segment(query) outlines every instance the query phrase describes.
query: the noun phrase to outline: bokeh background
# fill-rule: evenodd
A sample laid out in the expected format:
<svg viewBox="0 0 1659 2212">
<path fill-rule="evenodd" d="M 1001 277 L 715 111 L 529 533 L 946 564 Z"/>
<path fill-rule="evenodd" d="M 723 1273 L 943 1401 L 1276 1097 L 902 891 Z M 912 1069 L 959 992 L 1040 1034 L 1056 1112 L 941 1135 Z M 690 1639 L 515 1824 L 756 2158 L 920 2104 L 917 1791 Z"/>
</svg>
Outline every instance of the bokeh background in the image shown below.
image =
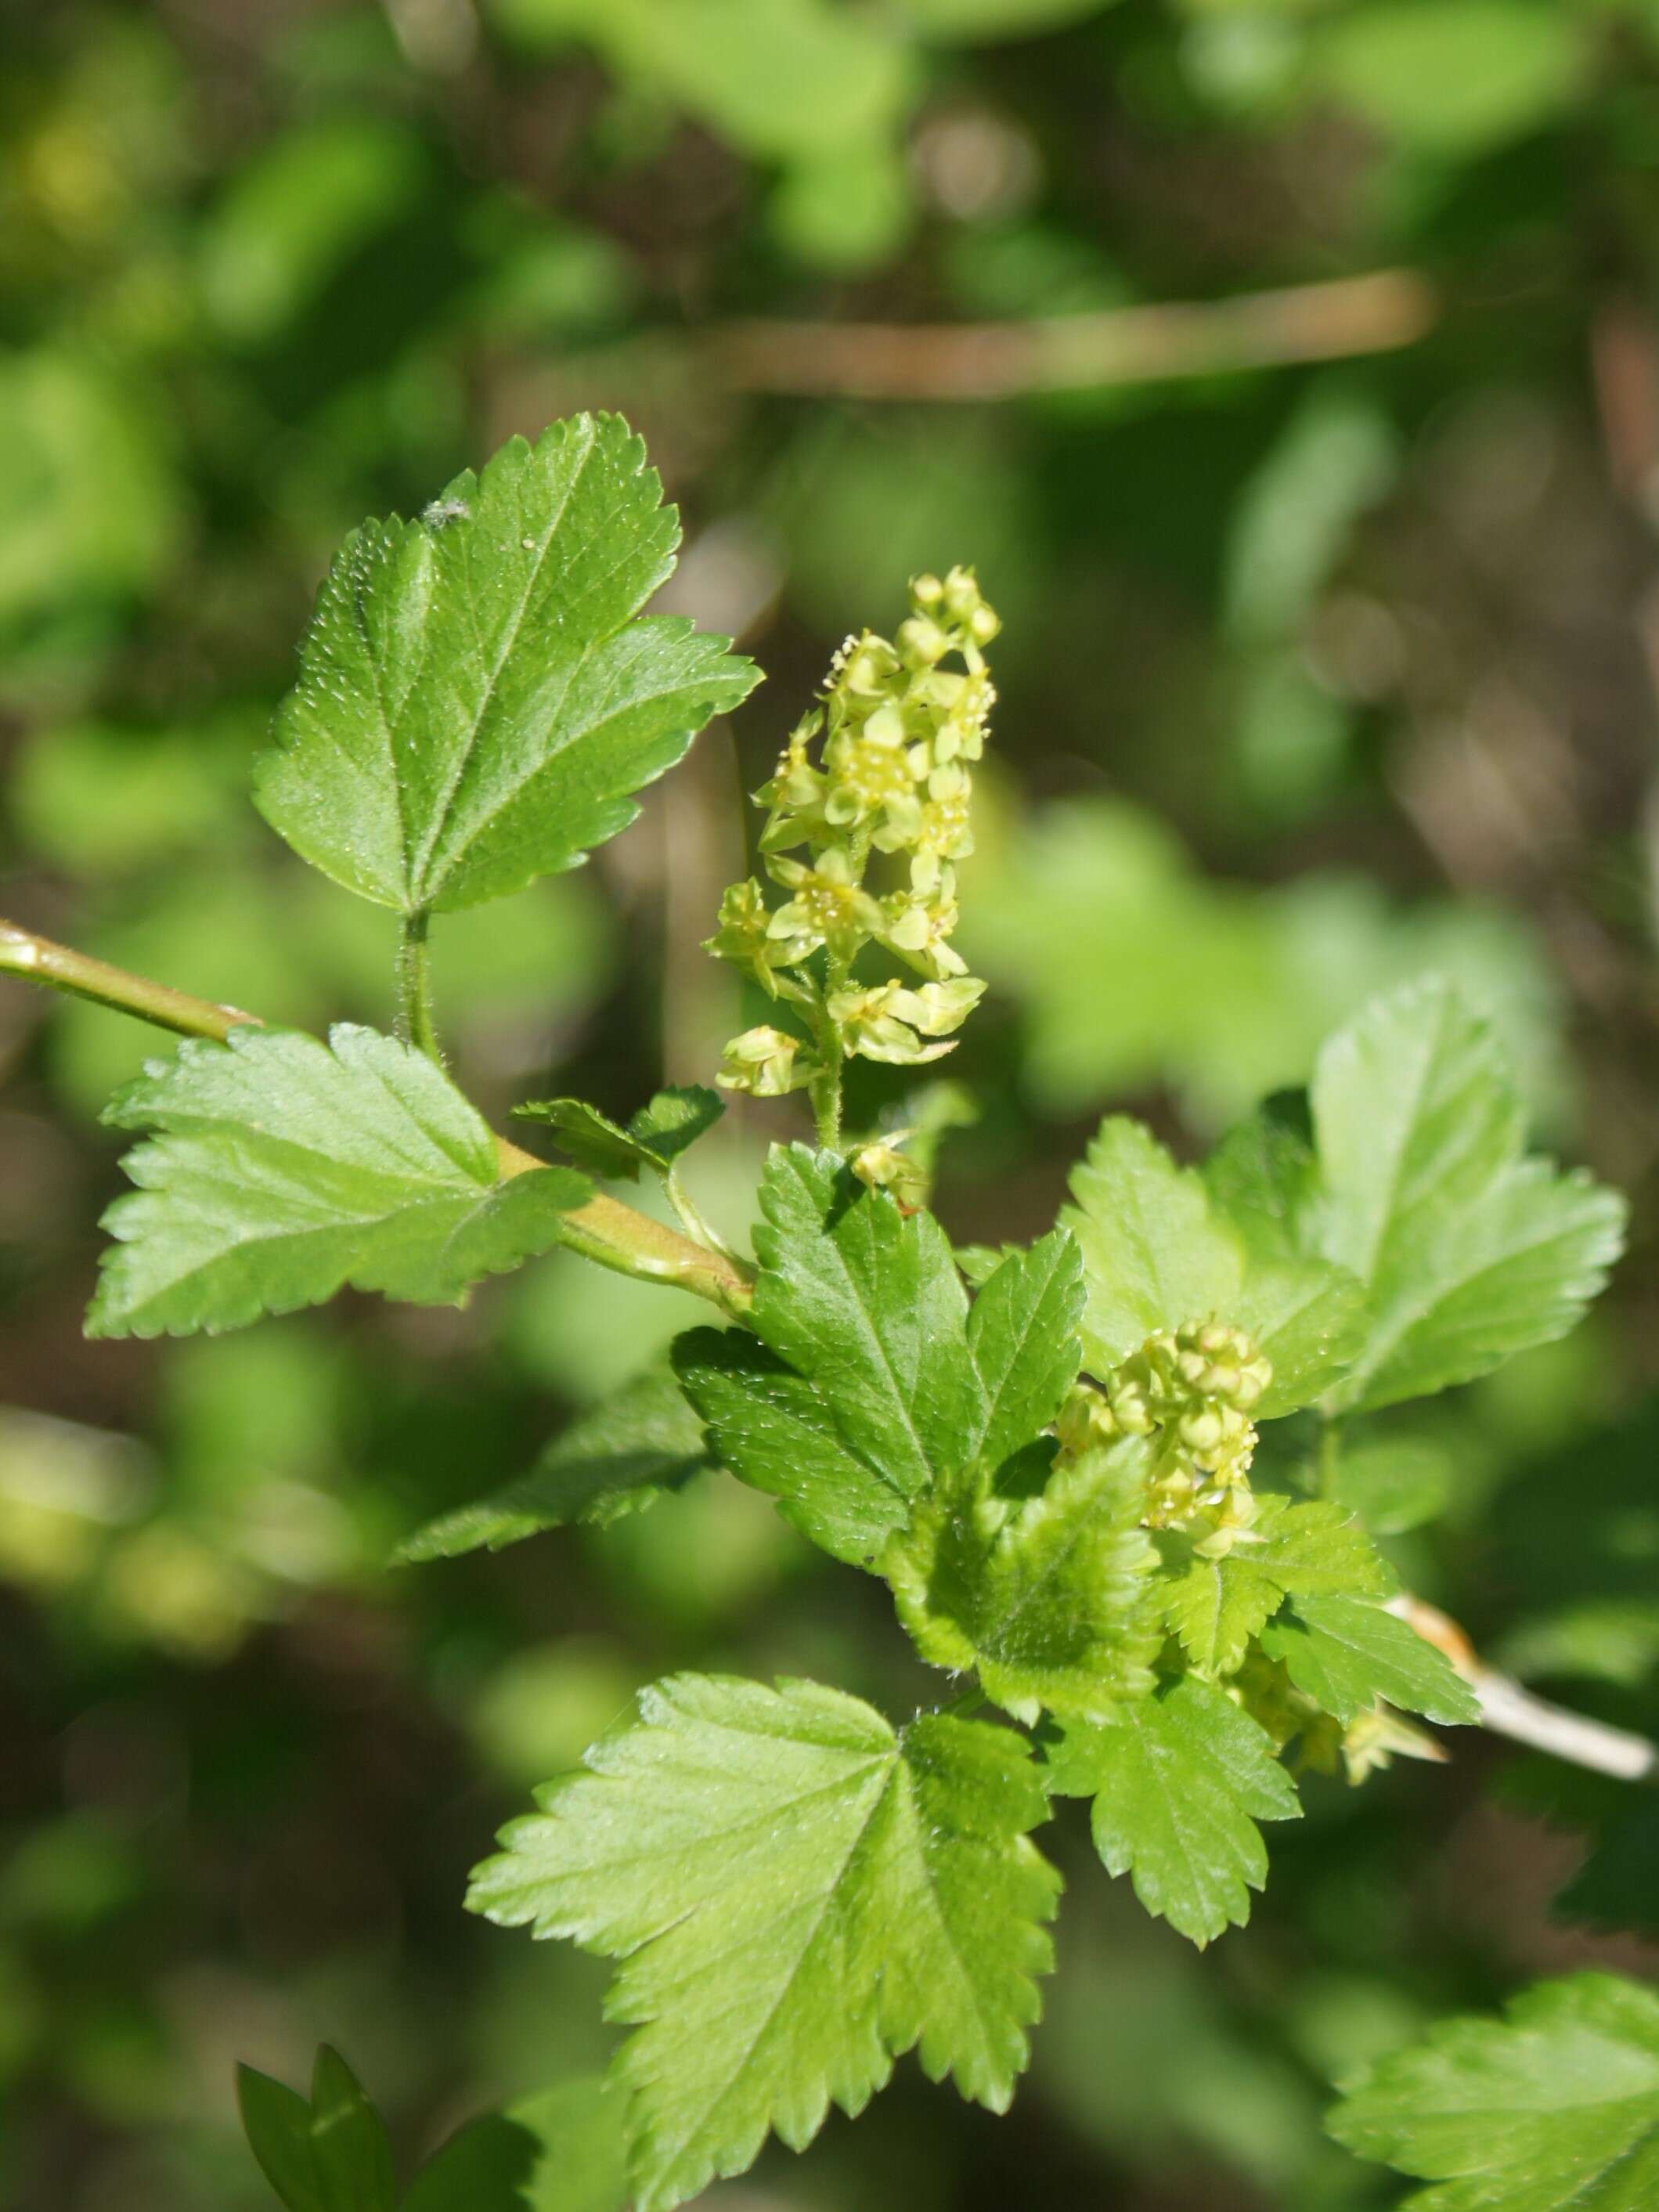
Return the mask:
<svg viewBox="0 0 1659 2212">
<path fill-rule="evenodd" d="M 1191 1152 L 1266 1089 L 1304 1079 L 1319 1036 L 1376 987 L 1433 966 L 1455 974 L 1508 1036 L 1546 1140 L 1633 1191 L 1634 1249 L 1601 1312 L 1571 1341 L 1389 1428 L 1391 1544 L 1414 1582 L 1528 1680 L 1615 1720 L 1659 1726 L 1659 1409 L 1654 1403 L 1659 432 L 1659 4 L 1644 0 L 267 0 L 0 5 L 0 637 L 5 908 L 29 925 L 278 1019 L 390 1018 L 391 924 L 295 864 L 246 803 L 246 775 L 331 549 L 365 513 L 417 507 L 505 436 L 584 404 L 620 407 L 644 430 L 688 526 L 673 604 L 740 636 L 771 678 L 588 869 L 442 926 L 435 957 L 459 1072 L 491 1110 L 556 1089 L 626 1114 L 662 1079 L 703 1080 L 744 1011 L 696 945 L 742 856 L 751 788 L 847 629 L 896 621 L 908 570 L 973 561 L 1004 617 L 996 742 L 963 934 L 994 990 L 952 1065 L 982 1109 L 945 1148 L 939 1206 L 963 1237 L 1038 1233 L 1095 1117 L 1126 1103 Z M 495 1827 L 656 1674 L 682 1663 L 816 1673 L 899 1706 L 919 1682 L 878 1589 L 809 1554 L 753 1493 L 711 1478 L 638 1517 L 455 1565 L 387 1571 L 402 1534 L 520 1471 L 567 1417 L 685 1322 L 678 1300 L 556 1258 L 438 1313 L 353 1298 L 216 1342 L 85 1345 L 78 1329 L 118 1152 L 97 1109 L 156 1042 L 123 1018 L 4 987 L 0 1006 L 0 2205 L 17 2212 L 252 2212 L 271 2203 L 234 2130 L 233 2060 L 297 2079 L 323 2035 L 348 2051 L 411 2159 L 470 2111 L 604 2060 L 596 1964 L 466 1920 L 460 1889 Z M 1329 2081 L 1434 2016 L 1592 1959 L 1651 1973 L 1659 1949 L 1551 1909 L 1611 1801 L 1599 1784 L 1481 1741 L 1443 1768 L 1312 1787 L 1251 1925 L 1200 1958 L 1105 1879 L 1066 1820 L 1060 1965 L 1030 2076 L 1007 2121 L 966 2112 L 907 2064 L 870 2114 L 707 2199 L 731 2212 L 1056 2204 L 1131 2212 L 1325 2212 L 1397 2193 L 1320 2136 Z M 736 1113 L 699 1158 L 707 1204 L 733 1231 L 780 1106 Z"/>
</svg>

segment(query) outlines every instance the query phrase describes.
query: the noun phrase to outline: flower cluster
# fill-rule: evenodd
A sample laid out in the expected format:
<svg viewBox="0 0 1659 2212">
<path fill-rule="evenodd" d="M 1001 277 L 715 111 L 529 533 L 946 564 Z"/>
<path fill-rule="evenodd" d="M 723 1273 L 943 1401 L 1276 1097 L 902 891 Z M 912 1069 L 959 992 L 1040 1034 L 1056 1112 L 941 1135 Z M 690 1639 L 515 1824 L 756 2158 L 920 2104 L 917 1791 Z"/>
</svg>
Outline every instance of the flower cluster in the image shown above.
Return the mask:
<svg viewBox="0 0 1659 2212">
<path fill-rule="evenodd" d="M 1207 1555 L 1222 1555 L 1255 1516 L 1255 1499 L 1248 1480 L 1258 1434 L 1250 1415 L 1272 1381 L 1272 1366 L 1243 1331 L 1212 1322 L 1156 1334 L 1108 1377 L 1103 1389 L 1081 1384 L 1062 1410 L 1057 1429 L 1062 1451 L 1072 1454 L 1127 1434 L 1157 1437 L 1158 1448 L 1149 1480 L 1146 1522 L 1152 1528 L 1204 1529 L 1195 1549 Z"/>
<path fill-rule="evenodd" d="M 775 906 L 756 878 L 727 890 L 708 951 L 741 968 L 774 998 L 798 1007 L 807 1037 L 762 1024 L 728 1044 L 718 1079 L 725 1087 L 769 1097 L 838 1079 L 842 1062 L 852 1056 L 908 1066 L 940 1058 L 983 990 L 950 943 L 957 919 L 953 862 L 971 851 L 971 763 L 981 757 L 994 694 L 982 653 L 1000 626 L 969 569 L 913 579 L 910 615 L 890 641 L 870 632 L 846 641 L 830 667 L 823 702 L 792 732 L 774 775 L 756 796 L 768 817 L 758 844 L 767 873 L 786 896 Z M 869 945 L 881 946 L 924 981 L 860 981 L 854 964 Z M 906 861 L 896 887 L 882 892 L 866 880 L 878 854 Z"/>
</svg>

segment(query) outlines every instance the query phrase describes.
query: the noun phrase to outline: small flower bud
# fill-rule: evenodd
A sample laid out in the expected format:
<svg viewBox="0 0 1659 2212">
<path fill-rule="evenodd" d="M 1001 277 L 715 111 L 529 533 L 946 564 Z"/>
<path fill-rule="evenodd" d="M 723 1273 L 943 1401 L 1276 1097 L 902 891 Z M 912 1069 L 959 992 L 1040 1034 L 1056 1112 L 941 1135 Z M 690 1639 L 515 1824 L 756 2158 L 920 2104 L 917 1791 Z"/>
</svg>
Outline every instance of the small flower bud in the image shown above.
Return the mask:
<svg viewBox="0 0 1659 2212">
<path fill-rule="evenodd" d="M 930 572 L 923 572 L 910 580 L 909 591 L 913 603 L 920 610 L 930 611 L 938 607 L 944 596 L 945 586 L 939 577 Z"/>
<path fill-rule="evenodd" d="M 917 616 L 905 622 L 897 630 L 896 641 L 901 656 L 909 666 L 931 667 L 942 659 L 950 647 L 950 641 L 945 632 L 927 616 Z"/>
</svg>

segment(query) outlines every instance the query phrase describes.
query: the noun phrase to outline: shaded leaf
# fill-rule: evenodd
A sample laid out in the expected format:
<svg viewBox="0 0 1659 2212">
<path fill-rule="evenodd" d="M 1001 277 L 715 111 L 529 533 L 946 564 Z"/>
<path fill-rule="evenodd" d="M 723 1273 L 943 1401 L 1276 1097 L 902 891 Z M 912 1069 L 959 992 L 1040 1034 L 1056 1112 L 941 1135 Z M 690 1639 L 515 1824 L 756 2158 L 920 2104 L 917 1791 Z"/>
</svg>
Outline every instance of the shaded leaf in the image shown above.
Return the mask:
<svg viewBox="0 0 1659 2212">
<path fill-rule="evenodd" d="M 698 1085 L 660 1091 L 623 1126 L 613 1122 L 586 1102 L 570 1098 L 528 1103 L 514 1109 L 517 1116 L 546 1122 L 556 1131 L 560 1145 L 579 1165 L 605 1179 L 637 1181 L 642 1170 L 665 1175 L 674 1158 L 719 1121 L 725 1109 L 718 1095 Z"/>
<path fill-rule="evenodd" d="M 547 1529 L 581 1522 L 604 1526 L 653 1502 L 659 1494 L 714 1464 L 699 1419 L 669 1370 L 653 1367 L 582 1413 L 556 1437 L 528 1474 L 484 1498 L 452 1510 L 425 1524 L 399 1546 L 394 1558 L 405 1564 L 454 1557 L 483 1547 L 494 1551 Z"/>
<path fill-rule="evenodd" d="M 976 1668 L 987 1693 L 1021 1719 L 1033 1722 L 1042 1707 L 1060 1716 L 1112 1713 L 1124 1699 L 1144 1697 L 1152 1687 L 1151 1663 L 1161 1638 L 1146 1601 L 1157 1555 L 1141 1526 L 1150 1452 L 1145 1439 L 1131 1438 L 1059 1469 L 1036 1495 L 1012 1499 L 994 1492 L 986 1477 L 947 1478 L 916 1505 L 909 1528 L 892 1540 L 882 1560 L 902 1621 L 929 1662 L 960 1672 Z"/>
</svg>

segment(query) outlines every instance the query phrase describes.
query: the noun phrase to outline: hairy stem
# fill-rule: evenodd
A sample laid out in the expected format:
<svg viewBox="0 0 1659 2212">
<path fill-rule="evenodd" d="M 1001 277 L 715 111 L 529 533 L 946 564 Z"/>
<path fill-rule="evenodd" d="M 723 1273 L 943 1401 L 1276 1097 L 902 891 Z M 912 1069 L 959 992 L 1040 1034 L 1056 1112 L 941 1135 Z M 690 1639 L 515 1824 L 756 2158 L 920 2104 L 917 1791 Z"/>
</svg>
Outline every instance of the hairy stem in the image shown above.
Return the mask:
<svg viewBox="0 0 1659 2212">
<path fill-rule="evenodd" d="M 409 1042 L 441 1066 L 443 1057 L 436 1033 L 428 943 L 430 913 L 425 908 L 402 917 L 397 969 L 400 1032 Z"/>
<path fill-rule="evenodd" d="M 709 1300 L 733 1318 L 740 1318 L 752 1299 L 750 1276 L 740 1261 L 709 1249 L 617 1200 L 601 1194 L 561 1217 L 562 1241 L 588 1259 L 642 1280 L 674 1285 Z M 192 996 L 90 957 L 5 921 L 0 921 L 0 973 L 9 973 L 143 1019 L 175 1034 L 222 1042 L 238 1027 L 264 1025 L 258 1015 Z M 510 1176 L 544 1164 L 503 1138 L 497 1139 L 502 1174 Z"/>
<path fill-rule="evenodd" d="M 263 1026 L 260 1017 L 233 1006 L 210 1001 L 133 975 L 6 921 L 0 921 L 0 973 L 8 973 L 140 1018 L 179 1035 L 205 1037 L 222 1042 L 235 1027 Z"/>
</svg>

